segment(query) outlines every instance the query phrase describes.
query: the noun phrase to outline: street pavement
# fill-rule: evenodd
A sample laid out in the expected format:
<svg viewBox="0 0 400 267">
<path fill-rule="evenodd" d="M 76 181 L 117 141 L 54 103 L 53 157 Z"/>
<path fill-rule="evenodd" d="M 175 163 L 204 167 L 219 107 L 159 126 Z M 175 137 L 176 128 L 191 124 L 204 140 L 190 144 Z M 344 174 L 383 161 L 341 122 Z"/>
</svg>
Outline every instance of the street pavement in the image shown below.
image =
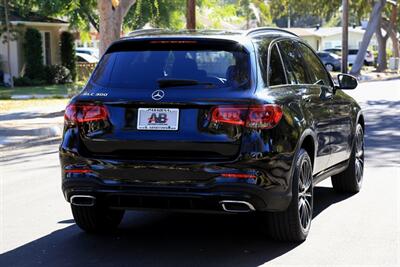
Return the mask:
<svg viewBox="0 0 400 267">
<path fill-rule="evenodd" d="M 361 103 L 365 111 L 366 121 L 366 166 L 362 191 L 355 195 L 340 195 L 333 192 L 329 178 L 315 188 L 315 198 L 314 217 L 310 234 L 306 242 L 295 244 L 273 241 L 260 234 L 255 215 L 210 215 L 150 212 L 127 212 L 118 232 L 102 235 L 89 235 L 82 232 L 74 223 L 68 206 L 61 193 L 60 171 L 56 144 L 3 151 L 0 160 L 0 266 L 189 266 L 400 266 L 400 80 L 393 81 L 362 83 L 358 89 L 349 93 Z"/>
</svg>

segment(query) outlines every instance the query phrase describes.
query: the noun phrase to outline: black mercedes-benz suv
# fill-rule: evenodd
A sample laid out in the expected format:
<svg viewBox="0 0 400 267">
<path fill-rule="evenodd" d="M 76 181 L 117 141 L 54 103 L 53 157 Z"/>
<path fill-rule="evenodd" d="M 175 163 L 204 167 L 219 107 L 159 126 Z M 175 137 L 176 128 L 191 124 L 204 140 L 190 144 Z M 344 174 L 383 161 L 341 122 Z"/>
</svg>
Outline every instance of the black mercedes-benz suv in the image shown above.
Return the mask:
<svg viewBox="0 0 400 267">
<path fill-rule="evenodd" d="M 294 34 L 278 29 L 258 28 L 248 31 L 192 31 L 174 32 L 159 30 L 142 31 L 112 44 L 107 50 L 83 90 L 71 100 L 65 111 L 65 125 L 60 151 L 62 174 L 62 189 L 66 200 L 70 203 L 76 224 L 85 231 L 96 232 L 118 227 L 126 209 L 151 209 L 229 213 L 256 212 L 263 228 L 276 240 L 303 241 L 309 232 L 313 210 L 313 185 L 330 176 L 335 191 L 355 193 L 360 190 L 363 175 L 364 143 L 364 119 L 358 104 L 341 90 L 355 88 L 358 80 L 348 75 L 339 75 L 337 86 L 316 54 L 309 46 Z"/>
</svg>

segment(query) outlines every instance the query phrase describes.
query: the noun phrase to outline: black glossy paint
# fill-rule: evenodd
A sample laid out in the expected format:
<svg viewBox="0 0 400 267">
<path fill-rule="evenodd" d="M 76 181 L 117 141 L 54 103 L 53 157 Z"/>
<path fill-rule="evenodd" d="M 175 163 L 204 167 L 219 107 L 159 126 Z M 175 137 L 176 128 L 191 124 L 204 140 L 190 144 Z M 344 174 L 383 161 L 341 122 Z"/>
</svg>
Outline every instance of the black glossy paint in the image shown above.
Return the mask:
<svg viewBox="0 0 400 267">
<path fill-rule="evenodd" d="M 121 88 L 109 88 L 89 82 L 79 95 L 72 99 L 70 103 L 99 103 L 105 105 L 109 113 L 109 119 L 104 122 L 84 123 L 74 127 L 65 127 L 60 150 L 63 192 L 67 201 L 74 194 L 82 193 L 94 195 L 101 201 L 116 208 L 158 208 L 167 209 L 221 211 L 218 201 L 228 199 L 249 201 L 257 210 L 280 211 L 286 209 L 291 199 L 291 178 L 294 155 L 301 147 L 305 147 L 313 161 L 313 177 L 325 178 L 327 171 L 331 175 L 343 170 L 350 155 L 356 124 L 362 115 L 360 108 L 354 100 L 339 89 L 334 88 L 330 79 L 331 86 L 312 84 L 268 86 L 268 81 L 263 82 L 262 72 L 266 71 L 258 60 L 262 56 L 255 43 L 262 41 L 269 50 L 273 42 L 289 40 L 296 42 L 301 41 L 287 33 L 272 31 L 250 37 L 231 35 L 201 35 L 197 34 L 148 36 L 122 40 L 110 48 L 111 53 L 118 45 L 127 49 L 137 41 L 160 40 L 194 40 L 200 42 L 229 42 L 242 47 L 248 52 L 251 65 L 251 88 L 244 90 L 228 90 L 167 88 L 165 97 L 159 101 L 152 100 L 150 90 L 127 91 Z M 210 121 L 210 111 L 213 106 L 263 104 L 279 104 L 283 110 L 283 117 L 275 128 L 264 130 L 253 130 L 242 126 L 230 125 L 213 125 Z M 157 107 L 180 108 L 179 132 L 140 131 L 135 128 L 138 107 Z M 256 179 L 229 178 L 221 177 L 223 173 L 255 174 Z M 89 169 L 90 173 L 66 173 L 65 169 Z"/>
</svg>

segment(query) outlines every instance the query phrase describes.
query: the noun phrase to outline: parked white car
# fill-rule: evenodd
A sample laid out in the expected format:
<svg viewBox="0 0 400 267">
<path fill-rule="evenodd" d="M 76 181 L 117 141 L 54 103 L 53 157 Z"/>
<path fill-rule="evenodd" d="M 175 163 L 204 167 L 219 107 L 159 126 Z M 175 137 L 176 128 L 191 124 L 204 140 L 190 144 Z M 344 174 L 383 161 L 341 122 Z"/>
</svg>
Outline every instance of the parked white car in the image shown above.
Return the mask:
<svg viewBox="0 0 400 267">
<path fill-rule="evenodd" d="M 91 55 L 83 53 L 76 53 L 77 61 L 78 62 L 95 63 L 97 63 L 99 61 L 98 58 L 95 57 Z"/>
<path fill-rule="evenodd" d="M 99 58 L 99 49 L 93 48 L 79 47 L 75 49 L 77 54 L 78 53 L 88 54 L 97 58 Z"/>
<path fill-rule="evenodd" d="M 371 51 L 367 51 L 365 57 L 364 61 L 364 65 L 370 66 L 374 65 L 374 60 L 375 62 L 374 56 Z M 349 49 L 348 59 L 348 63 L 349 65 L 353 65 L 355 61 L 358 51 L 358 49 Z M 341 49 L 339 48 L 332 48 L 330 49 L 326 49 L 323 51 L 327 52 L 334 53 L 340 56 L 341 56 Z"/>
</svg>

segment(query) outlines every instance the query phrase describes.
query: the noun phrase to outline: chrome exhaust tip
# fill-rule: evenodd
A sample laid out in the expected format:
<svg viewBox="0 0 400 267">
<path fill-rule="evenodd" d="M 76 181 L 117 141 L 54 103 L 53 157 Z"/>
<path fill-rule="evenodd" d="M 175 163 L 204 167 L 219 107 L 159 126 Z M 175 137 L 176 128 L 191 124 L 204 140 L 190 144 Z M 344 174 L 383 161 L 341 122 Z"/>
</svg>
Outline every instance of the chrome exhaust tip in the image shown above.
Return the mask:
<svg viewBox="0 0 400 267">
<path fill-rule="evenodd" d="M 96 198 L 92 196 L 88 195 L 74 195 L 70 198 L 70 202 L 72 205 L 79 206 L 85 206 L 89 207 L 90 206 L 94 206 L 95 204 Z"/>
<path fill-rule="evenodd" d="M 248 202 L 244 201 L 228 200 L 223 200 L 218 203 L 222 206 L 222 209 L 227 212 L 242 213 L 247 212 L 251 212 L 256 210 L 252 204 Z"/>
</svg>

